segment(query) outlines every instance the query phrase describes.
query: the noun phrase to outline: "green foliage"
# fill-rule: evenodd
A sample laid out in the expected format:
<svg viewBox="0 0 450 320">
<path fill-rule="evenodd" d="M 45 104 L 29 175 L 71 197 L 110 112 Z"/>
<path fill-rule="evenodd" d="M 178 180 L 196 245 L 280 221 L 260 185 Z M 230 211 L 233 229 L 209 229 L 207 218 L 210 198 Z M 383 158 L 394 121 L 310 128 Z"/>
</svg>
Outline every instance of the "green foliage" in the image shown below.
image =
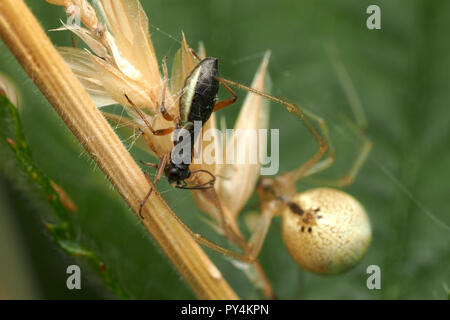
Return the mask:
<svg viewBox="0 0 450 320">
<path fill-rule="evenodd" d="M 17 109 L 9 101 L 6 96 L 0 95 L 0 138 L 2 145 L 8 144 L 18 164 L 18 168 L 26 177 L 31 186 L 30 191 L 32 190 L 40 193 L 43 199 L 47 199 L 58 221 L 56 224 L 46 223 L 45 226 L 59 247 L 64 250 L 67 254 L 77 257 L 81 257 L 88 261 L 101 277 L 104 282 L 117 297 L 124 298 L 128 298 L 128 296 L 113 277 L 111 270 L 105 267 L 105 265 L 95 252 L 84 246 L 79 244 L 70 216 L 71 210 L 65 206 L 60 194 L 53 186 L 51 181 L 34 163 L 23 133 L 21 123 Z M 14 179 L 14 173 L 10 178 Z"/>
</svg>

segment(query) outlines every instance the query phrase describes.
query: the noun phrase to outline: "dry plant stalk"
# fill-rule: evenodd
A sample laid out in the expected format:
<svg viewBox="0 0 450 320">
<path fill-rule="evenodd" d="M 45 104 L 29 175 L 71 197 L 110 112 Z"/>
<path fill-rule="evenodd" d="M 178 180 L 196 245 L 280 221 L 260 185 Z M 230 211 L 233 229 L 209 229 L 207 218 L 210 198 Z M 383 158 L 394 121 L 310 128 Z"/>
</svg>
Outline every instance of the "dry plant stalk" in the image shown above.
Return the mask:
<svg viewBox="0 0 450 320">
<path fill-rule="evenodd" d="M 55 49 L 36 19 L 22 0 L 1 0 L 0 5 L 0 36 L 34 82 L 114 186 L 135 213 L 139 210 L 139 203 L 152 184 L 148 182 L 145 176 L 90 98 L 80 83 Z M 239 299 L 236 294 L 222 276 L 220 272 L 179 222 L 171 216 L 170 209 L 161 197 L 157 196 L 148 201 L 143 209 L 142 214 L 145 218 L 142 222 L 196 294 L 201 299 Z"/>
</svg>

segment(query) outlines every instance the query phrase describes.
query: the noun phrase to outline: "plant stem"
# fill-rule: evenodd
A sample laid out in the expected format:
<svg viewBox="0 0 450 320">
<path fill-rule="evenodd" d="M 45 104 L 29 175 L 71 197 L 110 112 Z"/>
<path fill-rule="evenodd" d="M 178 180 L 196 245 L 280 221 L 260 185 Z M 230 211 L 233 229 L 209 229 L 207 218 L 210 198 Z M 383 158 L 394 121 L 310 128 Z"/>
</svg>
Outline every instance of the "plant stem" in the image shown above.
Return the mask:
<svg viewBox="0 0 450 320">
<path fill-rule="evenodd" d="M 134 212 L 138 211 L 140 202 L 153 184 L 147 180 L 144 174 L 125 148 L 115 133 L 95 106 L 78 80 L 57 52 L 38 22 L 22 0 L 0 0 L 0 36 L 22 66 L 53 107 Z M 172 215 L 171 210 L 158 193 L 154 193 L 143 209 L 142 214 L 145 219 L 141 221 L 200 299 L 239 299 L 236 294 L 222 276 L 220 272 L 185 229 Z"/>
</svg>

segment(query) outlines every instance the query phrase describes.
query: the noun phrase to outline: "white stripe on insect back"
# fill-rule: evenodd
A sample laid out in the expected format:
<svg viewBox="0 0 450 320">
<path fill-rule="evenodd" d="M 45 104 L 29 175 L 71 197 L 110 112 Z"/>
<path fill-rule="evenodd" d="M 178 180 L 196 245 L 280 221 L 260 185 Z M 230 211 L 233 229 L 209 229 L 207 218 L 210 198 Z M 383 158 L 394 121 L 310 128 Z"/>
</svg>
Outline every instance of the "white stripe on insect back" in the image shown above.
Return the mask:
<svg viewBox="0 0 450 320">
<path fill-rule="evenodd" d="M 182 103 L 183 110 L 179 110 L 182 112 L 182 122 L 185 123 L 188 121 L 188 118 L 193 100 L 195 94 L 195 90 L 198 82 L 199 74 L 200 76 L 201 67 L 199 67 L 190 78 L 188 81 L 188 83 L 185 88 L 185 93 L 183 97 L 183 105 Z"/>
</svg>

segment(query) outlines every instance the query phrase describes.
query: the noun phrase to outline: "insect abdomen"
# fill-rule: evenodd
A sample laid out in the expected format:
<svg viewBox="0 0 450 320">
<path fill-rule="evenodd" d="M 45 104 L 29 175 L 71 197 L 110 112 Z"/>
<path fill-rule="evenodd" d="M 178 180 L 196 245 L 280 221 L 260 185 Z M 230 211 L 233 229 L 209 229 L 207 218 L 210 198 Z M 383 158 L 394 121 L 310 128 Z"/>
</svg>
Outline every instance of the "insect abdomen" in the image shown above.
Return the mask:
<svg viewBox="0 0 450 320">
<path fill-rule="evenodd" d="M 218 73 L 218 61 L 214 58 L 206 58 L 202 60 L 185 80 L 185 91 L 182 98 L 180 100 L 180 112 L 183 124 L 184 123 L 188 122 L 201 121 L 203 125 L 210 117 L 213 111 L 219 87 L 219 83 L 217 79 Z"/>
</svg>

